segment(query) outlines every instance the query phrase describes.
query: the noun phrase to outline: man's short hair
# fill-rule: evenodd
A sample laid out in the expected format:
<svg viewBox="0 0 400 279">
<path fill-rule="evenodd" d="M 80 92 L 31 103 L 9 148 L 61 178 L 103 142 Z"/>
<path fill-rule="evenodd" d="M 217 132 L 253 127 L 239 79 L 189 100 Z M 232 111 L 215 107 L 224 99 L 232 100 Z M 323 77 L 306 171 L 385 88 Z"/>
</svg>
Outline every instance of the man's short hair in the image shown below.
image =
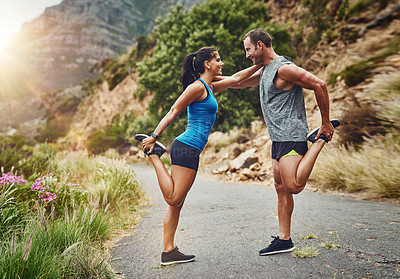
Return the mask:
<svg viewBox="0 0 400 279">
<path fill-rule="evenodd" d="M 244 35 L 243 41 L 248 37 L 249 37 L 252 44 L 256 45 L 258 41 L 261 41 L 267 47 L 271 47 L 272 43 L 272 41 L 271 37 L 268 33 L 263 30 L 259 28 L 249 31 L 245 36 Z"/>
</svg>

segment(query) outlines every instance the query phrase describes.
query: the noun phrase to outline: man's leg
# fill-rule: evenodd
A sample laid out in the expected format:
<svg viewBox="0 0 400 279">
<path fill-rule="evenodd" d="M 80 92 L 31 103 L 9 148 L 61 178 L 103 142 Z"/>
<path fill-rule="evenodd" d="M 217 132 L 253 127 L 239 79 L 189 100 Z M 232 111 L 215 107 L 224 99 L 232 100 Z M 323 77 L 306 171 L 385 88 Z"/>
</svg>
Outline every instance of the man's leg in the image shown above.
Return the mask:
<svg viewBox="0 0 400 279">
<path fill-rule="evenodd" d="M 286 192 L 282 184 L 282 182 L 279 164 L 276 160 L 273 160 L 272 163 L 273 166 L 274 182 L 278 198 L 278 210 L 279 232 L 279 239 L 286 240 L 290 238 L 291 221 L 291 217 L 294 207 L 293 194 Z"/>
<path fill-rule="evenodd" d="M 293 194 L 298 194 L 303 190 L 310 175 L 314 166 L 316 160 L 318 156 L 325 144 L 325 140 L 319 139 L 311 145 L 309 149 L 304 156 L 300 155 L 294 155 L 282 157 L 280 158 L 279 163 L 280 172 L 281 174 L 282 184 L 286 192 Z"/>
<path fill-rule="evenodd" d="M 279 236 L 274 238 L 274 240 L 264 249 L 260 250 L 259 255 L 264 256 L 293 251 L 295 248 L 290 237 L 291 223 L 291 218 L 294 207 L 293 195 L 285 190 L 282 184 L 280 169 L 279 163 L 275 160 L 272 161 L 273 167 L 275 187 L 277 193 L 278 199 L 278 210 L 279 232 Z"/>
</svg>

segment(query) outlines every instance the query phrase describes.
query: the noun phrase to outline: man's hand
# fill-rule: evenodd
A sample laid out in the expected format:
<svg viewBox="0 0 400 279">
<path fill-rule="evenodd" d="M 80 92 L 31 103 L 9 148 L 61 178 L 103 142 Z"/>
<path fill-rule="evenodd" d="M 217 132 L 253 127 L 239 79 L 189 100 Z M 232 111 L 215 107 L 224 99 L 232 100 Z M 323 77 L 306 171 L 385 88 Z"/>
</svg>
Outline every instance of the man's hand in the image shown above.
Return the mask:
<svg viewBox="0 0 400 279">
<path fill-rule="evenodd" d="M 331 141 L 334 133 L 334 128 L 331 122 L 328 120 L 329 121 L 324 121 L 321 126 L 316 137 L 317 140 L 321 134 L 323 134 L 327 137 L 328 141 Z"/>
</svg>

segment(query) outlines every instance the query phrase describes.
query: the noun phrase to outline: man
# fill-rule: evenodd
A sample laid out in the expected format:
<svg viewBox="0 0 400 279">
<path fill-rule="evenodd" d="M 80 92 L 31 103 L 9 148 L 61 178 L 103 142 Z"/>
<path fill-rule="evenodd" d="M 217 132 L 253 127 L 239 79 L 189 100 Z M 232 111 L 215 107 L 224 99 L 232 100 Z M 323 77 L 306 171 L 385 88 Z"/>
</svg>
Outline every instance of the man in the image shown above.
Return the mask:
<svg viewBox="0 0 400 279">
<path fill-rule="evenodd" d="M 252 60 L 254 64 L 261 64 L 265 66 L 238 86 L 241 87 L 260 85 L 260 100 L 264 118 L 273 144 L 271 152 L 275 186 L 278 197 L 279 236 L 275 237 L 269 246 L 259 251 L 260 256 L 293 251 L 295 247 L 290 237 L 291 217 L 294 206 L 293 194 L 299 194 L 304 188 L 318 155 L 326 143 L 331 140 L 334 133 L 334 128 L 340 125 L 338 120 L 329 121 L 329 100 L 326 83 L 312 74 L 290 62 L 289 58 L 277 55 L 272 47 L 270 35 L 261 29 L 254 29 L 247 33 L 243 39 L 246 57 Z M 308 134 L 308 128 L 305 109 L 303 88 L 313 90 L 321 113 L 322 125 Z M 307 139 L 314 143 L 308 149 Z"/>
</svg>

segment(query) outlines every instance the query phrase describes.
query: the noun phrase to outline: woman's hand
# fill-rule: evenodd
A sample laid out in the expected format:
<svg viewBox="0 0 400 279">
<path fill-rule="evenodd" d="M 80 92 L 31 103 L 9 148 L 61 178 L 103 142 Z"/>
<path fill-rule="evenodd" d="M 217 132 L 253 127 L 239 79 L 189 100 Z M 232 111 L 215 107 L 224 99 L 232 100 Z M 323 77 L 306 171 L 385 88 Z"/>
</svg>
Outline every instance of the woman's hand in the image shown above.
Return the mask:
<svg viewBox="0 0 400 279">
<path fill-rule="evenodd" d="M 142 149 L 145 153 L 146 150 L 149 150 L 148 153 L 149 154 L 153 151 L 156 140 L 154 137 L 151 136 L 147 138 L 142 141 Z"/>
</svg>

